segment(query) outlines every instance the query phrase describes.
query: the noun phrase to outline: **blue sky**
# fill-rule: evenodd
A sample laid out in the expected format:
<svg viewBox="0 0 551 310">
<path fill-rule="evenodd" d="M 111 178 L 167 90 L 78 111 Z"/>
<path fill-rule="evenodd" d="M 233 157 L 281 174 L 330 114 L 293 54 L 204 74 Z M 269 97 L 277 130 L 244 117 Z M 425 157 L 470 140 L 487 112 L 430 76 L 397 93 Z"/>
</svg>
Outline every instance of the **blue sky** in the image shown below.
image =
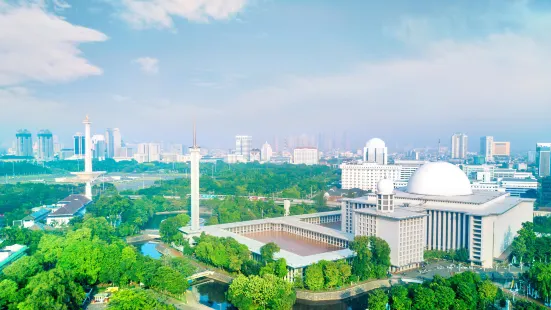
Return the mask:
<svg viewBox="0 0 551 310">
<path fill-rule="evenodd" d="M 96 133 L 107 127 L 119 127 L 126 141 L 189 142 L 192 118 L 196 118 L 202 144 L 211 147 L 231 147 L 235 134 L 251 134 L 258 145 L 277 136 L 326 133 L 339 135 L 346 130 L 354 147 L 376 136 L 384 139 L 389 146 L 434 146 L 440 137 L 446 144 L 454 131 L 466 132 L 471 138 L 471 150 L 477 150 L 479 135 L 493 135 L 498 140 L 510 140 L 515 150 L 531 149 L 535 141 L 551 141 L 551 38 L 551 1 L 489 0 L 435 1 L 208 0 L 150 0 L 26 1 L 0 0 L 0 145 L 9 146 L 17 129 L 26 128 L 34 132 L 48 127 L 64 141 L 81 128 L 81 119 L 89 113 Z"/>
</svg>

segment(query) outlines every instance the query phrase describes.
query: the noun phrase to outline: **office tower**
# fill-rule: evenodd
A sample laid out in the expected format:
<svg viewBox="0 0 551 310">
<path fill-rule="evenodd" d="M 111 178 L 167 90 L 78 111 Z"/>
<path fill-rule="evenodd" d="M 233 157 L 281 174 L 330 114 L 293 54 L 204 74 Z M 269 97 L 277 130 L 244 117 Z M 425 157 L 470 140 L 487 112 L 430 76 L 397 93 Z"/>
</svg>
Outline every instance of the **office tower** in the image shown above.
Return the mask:
<svg viewBox="0 0 551 310">
<path fill-rule="evenodd" d="M 536 143 L 536 166 L 538 170 L 538 176 L 541 177 L 551 176 L 551 143 Z"/>
<path fill-rule="evenodd" d="M 106 149 L 106 157 L 108 158 L 119 157 L 120 155 L 120 149 L 122 146 L 122 141 L 121 134 L 119 128 L 108 128 L 106 131 L 105 137 Z"/>
<path fill-rule="evenodd" d="M 48 130 L 42 130 L 37 133 L 38 139 L 38 159 L 41 160 L 50 160 L 54 158 L 54 144 L 53 137 L 52 133 Z"/>
<path fill-rule="evenodd" d="M 364 162 L 375 163 L 382 165 L 386 165 L 388 161 L 387 154 L 387 148 L 384 141 L 378 138 L 374 138 L 369 140 L 364 148 L 364 154 L 363 158 Z"/>
<path fill-rule="evenodd" d="M 480 155 L 484 156 L 486 162 L 490 162 L 493 161 L 493 144 L 494 138 L 491 136 L 484 136 L 480 138 Z M 453 141 L 453 136 L 452 139 Z"/>
<path fill-rule="evenodd" d="M 32 135 L 27 129 L 24 129 L 17 131 L 16 136 L 16 155 L 19 156 L 29 157 L 33 157 L 32 136 Z"/>
<path fill-rule="evenodd" d="M 243 156 L 246 162 L 250 161 L 250 154 L 252 143 L 252 136 L 243 135 L 239 135 L 235 137 L 236 139 L 236 145 L 235 154 L 239 155 L 243 155 Z"/>
<path fill-rule="evenodd" d="M 462 133 L 455 133 L 451 138 L 451 144 L 452 148 L 451 153 L 451 157 L 454 159 L 465 159 L 467 155 L 468 149 L 468 137 L 466 134 Z"/>
<path fill-rule="evenodd" d="M 85 152 L 86 145 L 86 141 L 85 137 L 82 133 L 78 132 L 73 136 L 74 142 L 74 150 L 75 156 L 79 156 L 80 157 L 84 156 Z"/>
<path fill-rule="evenodd" d="M 104 160 L 106 158 L 106 154 L 107 150 L 106 149 L 106 145 L 105 136 L 103 135 L 95 135 L 91 137 L 93 152 L 93 158 L 100 160 Z"/>
<path fill-rule="evenodd" d="M 266 141 L 265 145 L 264 143 L 261 150 L 261 161 L 265 162 L 270 161 L 271 158 L 273 153 L 270 144 Z"/>
<path fill-rule="evenodd" d="M 493 155 L 496 156 L 510 156 L 510 142 L 493 142 L 492 151 Z"/>
<path fill-rule="evenodd" d="M 157 143 L 139 143 L 138 146 L 137 154 L 136 155 L 141 159 L 137 161 L 139 162 L 149 162 L 160 161 L 161 147 L 161 145 Z"/>
<path fill-rule="evenodd" d="M 317 148 L 308 147 L 304 147 L 302 148 L 298 148 L 294 149 L 293 154 L 293 162 L 294 164 L 317 165 L 319 162 L 319 153 Z"/>
</svg>

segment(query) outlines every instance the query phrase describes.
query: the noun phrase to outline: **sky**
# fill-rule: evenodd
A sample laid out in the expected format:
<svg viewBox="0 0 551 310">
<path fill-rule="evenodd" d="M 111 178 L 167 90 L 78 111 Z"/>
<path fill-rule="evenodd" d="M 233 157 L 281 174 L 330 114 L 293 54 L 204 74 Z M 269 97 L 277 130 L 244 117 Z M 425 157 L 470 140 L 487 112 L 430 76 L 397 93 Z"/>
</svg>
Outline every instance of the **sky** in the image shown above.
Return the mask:
<svg viewBox="0 0 551 310">
<path fill-rule="evenodd" d="M 470 150 L 477 151 L 480 136 L 491 135 L 498 141 L 511 141 L 512 150 L 533 150 L 535 142 L 551 142 L 551 0 L 473 0 L 453 1 L 431 0 L 344 0 L 94 0 L 78 1 L 56 0 L 0 0 L 0 146 L 10 146 L 17 129 L 26 128 L 34 132 L 47 128 L 67 144 L 75 132 L 83 130 L 82 119 L 89 114 L 94 132 L 101 133 L 108 127 L 119 127 L 125 141 L 191 143 L 192 121 L 196 122 L 200 145 L 216 148 L 230 148 L 237 134 L 252 134 L 254 146 L 288 135 L 341 135 L 344 131 L 353 146 L 360 146 L 372 137 L 383 138 L 389 147 L 414 147 L 435 146 L 440 138 L 447 145 L 453 132 L 465 132 L 470 138 Z"/>
</svg>

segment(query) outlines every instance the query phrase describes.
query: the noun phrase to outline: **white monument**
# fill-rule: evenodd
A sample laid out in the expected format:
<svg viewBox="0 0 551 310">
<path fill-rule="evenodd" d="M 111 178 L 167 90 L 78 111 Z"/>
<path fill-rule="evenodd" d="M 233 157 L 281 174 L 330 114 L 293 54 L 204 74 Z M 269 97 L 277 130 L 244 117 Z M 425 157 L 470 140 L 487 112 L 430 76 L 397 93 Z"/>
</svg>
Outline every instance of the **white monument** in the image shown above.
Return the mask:
<svg viewBox="0 0 551 310">
<path fill-rule="evenodd" d="M 201 155 L 200 154 L 200 149 L 196 142 L 196 129 L 194 123 L 193 134 L 193 145 L 190 149 L 191 161 L 191 200 L 191 231 L 197 231 L 200 229 L 199 216 L 200 210 L 199 195 L 199 183 L 200 171 L 199 164 Z"/>
<path fill-rule="evenodd" d="M 92 182 L 100 175 L 106 173 L 103 171 L 93 171 L 92 164 L 92 153 L 91 132 L 90 125 L 91 123 L 87 115 L 83 122 L 85 126 L 85 168 L 83 172 L 73 172 L 72 174 L 78 176 L 74 181 L 85 182 L 86 184 L 86 188 L 85 195 L 88 199 L 92 200 Z"/>
</svg>

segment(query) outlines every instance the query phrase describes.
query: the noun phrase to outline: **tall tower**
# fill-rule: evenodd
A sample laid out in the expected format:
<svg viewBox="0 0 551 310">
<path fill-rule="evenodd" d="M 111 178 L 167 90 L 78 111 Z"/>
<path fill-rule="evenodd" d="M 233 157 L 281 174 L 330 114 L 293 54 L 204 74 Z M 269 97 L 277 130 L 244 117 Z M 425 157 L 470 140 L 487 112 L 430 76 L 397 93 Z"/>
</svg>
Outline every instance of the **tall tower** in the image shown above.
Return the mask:
<svg viewBox="0 0 551 310">
<path fill-rule="evenodd" d="M 382 179 L 377 185 L 377 211 L 388 213 L 386 212 L 394 212 L 394 181 L 387 179 Z"/>
<path fill-rule="evenodd" d="M 200 211 L 199 202 L 199 181 L 200 173 L 199 169 L 200 155 L 200 149 L 197 144 L 196 137 L 196 128 L 194 122 L 193 129 L 193 145 L 190 149 L 191 161 L 191 231 L 198 231 L 200 227 L 199 222 L 199 215 Z"/>
<path fill-rule="evenodd" d="M 247 162 L 250 161 L 250 153 L 252 146 L 252 136 L 243 135 L 239 135 L 237 136 L 236 137 L 236 146 L 235 153 L 239 155 L 243 155 L 244 158 Z"/>
<path fill-rule="evenodd" d="M 455 133 L 451 138 L 451 148 L 452 146 L 451 154 L 451 158 L 456 159 L 465 159 L 467 155 L 468 149 L 468 137 L 466 134 L 462 133 Z"/>
<path fill-rule="evenodd" d="M 32 140 L 32 135 L 27 129 L 23 129 L 18 131 L 17 130 L 16 137 L 17 141 L 16 148 L 16 155 L 19 156 L 28 157 L 32 157 L 33 155 Z"/>
<path fill-rule="evenodd" d="M 104 173 L 104 172 L 93 171 L 92 162 L 92 143 L 88 143 L 91 141 L 91 131 L 90 127 L 91 123 L 87 115 L 83 122 L 85 126 L 85 133 L 84 137 L 85 141 L 84 145 L 84 151 L 85 165 L 84 172 L 77 172 L 71 173 L 77 175 L 78 179 L 86 183 L 86 188 L 85 195 L 88 199 L 92 200 L 92 188 L 91 183 L 100 175 Z"/>
</svg>

